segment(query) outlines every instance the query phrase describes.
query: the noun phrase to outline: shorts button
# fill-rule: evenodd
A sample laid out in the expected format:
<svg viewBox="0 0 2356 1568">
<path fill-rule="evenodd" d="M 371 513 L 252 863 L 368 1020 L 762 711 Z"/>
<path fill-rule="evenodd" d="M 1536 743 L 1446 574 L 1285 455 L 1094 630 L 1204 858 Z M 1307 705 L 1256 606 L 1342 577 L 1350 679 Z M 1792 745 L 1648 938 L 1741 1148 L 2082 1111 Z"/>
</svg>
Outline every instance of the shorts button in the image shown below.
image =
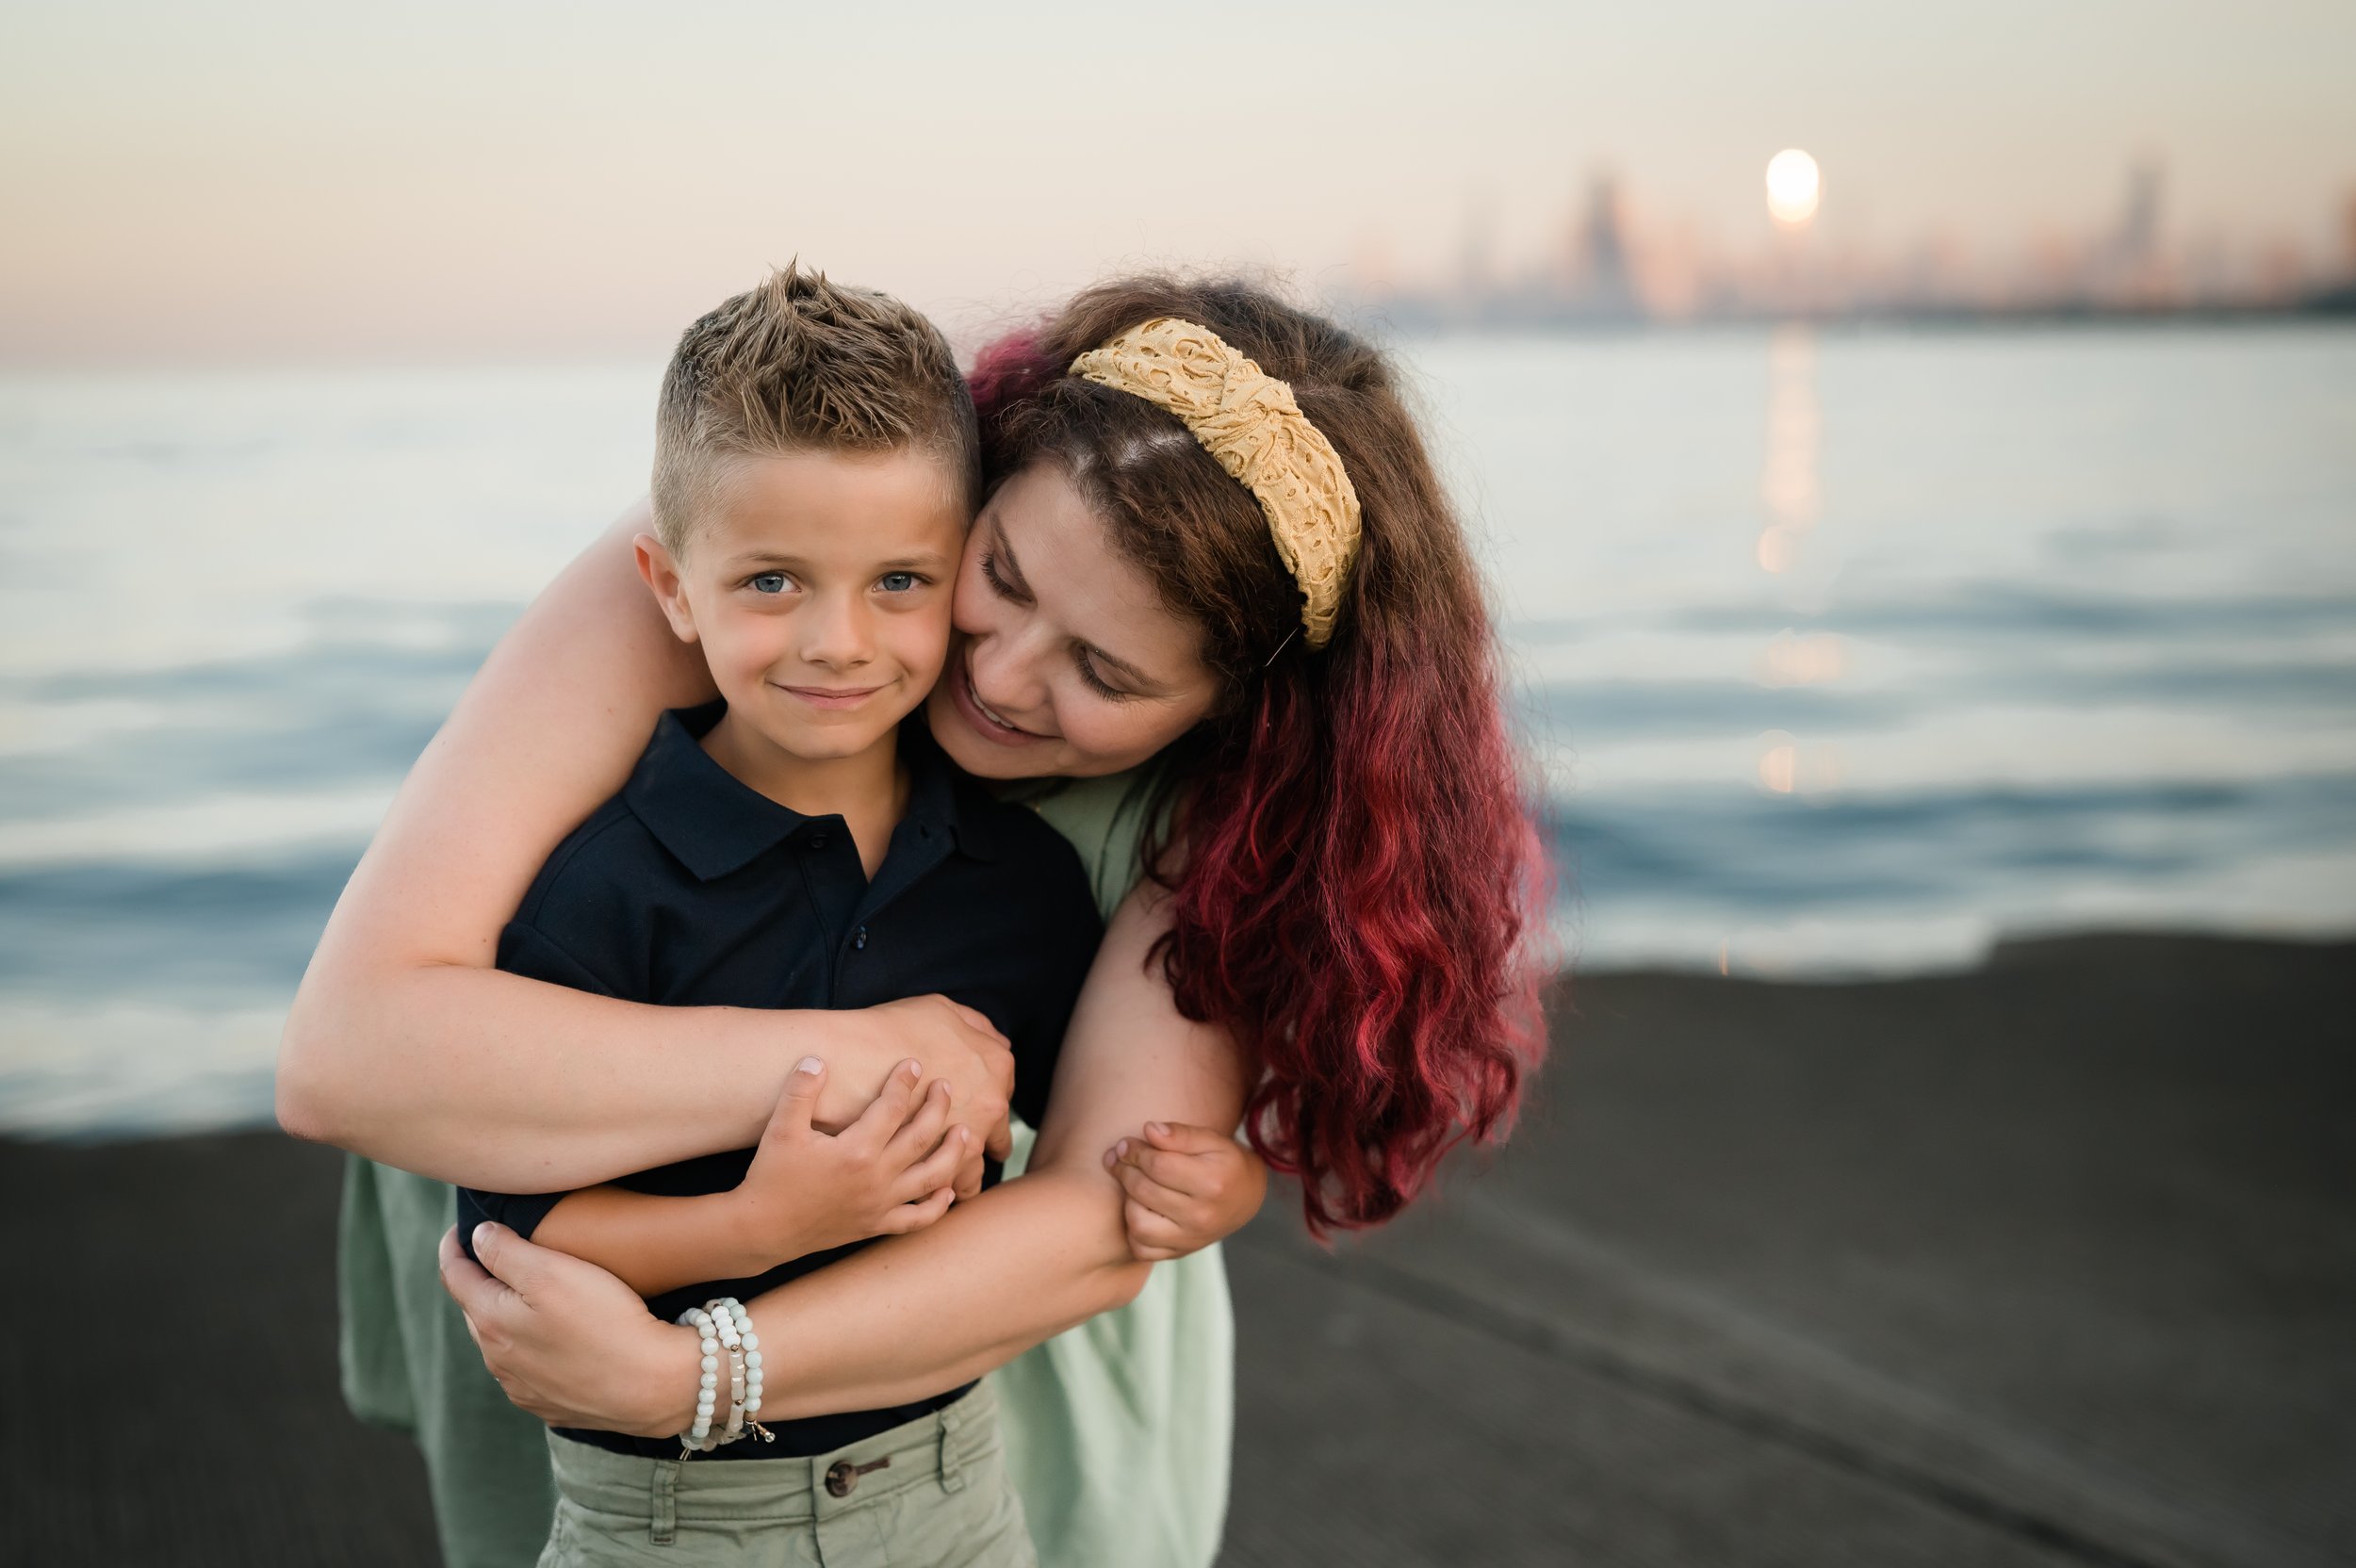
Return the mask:
<svg viewBox="0 0 2356 1568">
<path fill-rule="evenodd" d="M 825 1486 L 829 1494 L 838 1498 L 848 1496 L 857 1487 L 859 1470 L 846 1461 L 835 1462 L 825 1475 Z"/>
</svg>

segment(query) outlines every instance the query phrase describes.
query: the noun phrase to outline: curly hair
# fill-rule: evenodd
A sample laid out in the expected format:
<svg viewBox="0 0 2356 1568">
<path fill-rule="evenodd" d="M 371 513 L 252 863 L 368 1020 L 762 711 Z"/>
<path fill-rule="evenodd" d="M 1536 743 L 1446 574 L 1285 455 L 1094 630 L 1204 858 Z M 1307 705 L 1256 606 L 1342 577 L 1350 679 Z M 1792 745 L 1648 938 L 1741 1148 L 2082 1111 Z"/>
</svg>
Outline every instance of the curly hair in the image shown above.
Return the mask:
<svg viewBox="0 0 2356 1568">
<path fill-rule="evenodd" d="M 1272 1168 L 1299 1176 L 1311 1232 L 1374 1225 L 1400 1211 L 1456 1143 L 1502 1136 L 1546 1043 L 1538 1002 L 1547 873 L 1505 716 L 1495 636 L 1462 530 L 1391 368 L 1380 352 L 1336 325 L 1247 283 L 1144 276 L 1089 288 L 1045 323 L 986 348 L 971 374 L 990 482 L 1045 463 L 1065 474 L 1172 612 L 1199 625 L 1225 700 L 1174 752 L 1169 827 L 1148 850 L 1147 872 L 1170 890 L 1173 926 L 1153 951 L 1185 1016 L 1228 1028 L 1257 1067 L 1244 1130 Z M 1069 373 L 1078 354 L 1157 316 L 1204 325 L 1283 382 L 1341 456 L 1363 506 L 1363 540 L 1331 645 L 1312 653 L 1299 637 L 1301 603 L 1257 502 L 1161 407 Z"/>
</svg>

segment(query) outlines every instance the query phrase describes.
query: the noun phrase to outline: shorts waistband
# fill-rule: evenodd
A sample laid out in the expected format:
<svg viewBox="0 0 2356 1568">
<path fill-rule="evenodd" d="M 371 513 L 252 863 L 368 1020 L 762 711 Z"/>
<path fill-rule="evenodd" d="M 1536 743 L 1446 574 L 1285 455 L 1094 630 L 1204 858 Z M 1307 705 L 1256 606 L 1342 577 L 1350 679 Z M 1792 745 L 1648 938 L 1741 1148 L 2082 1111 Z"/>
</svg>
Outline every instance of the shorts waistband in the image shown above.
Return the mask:
<svg viewBox="0 0 2356 1568">
<path fill-rule="evenodd" d="M 548 1440 L 556 1487 L 566 1499 L 590 1513 L 646 1521 L 660 1544 L 679 1523 L 803 1524 L 835 1517 L 924 1484 L 954 1494 L 967 1485 L 966 1468 L 994 1441 L 995 1396 L 986 1382 L 946 1408 L 839 1449 L 819 1456 L 703 1462 L 695 1458 L 656 1460 L 616 1453 L 550 1432 Z"/>
</svg>

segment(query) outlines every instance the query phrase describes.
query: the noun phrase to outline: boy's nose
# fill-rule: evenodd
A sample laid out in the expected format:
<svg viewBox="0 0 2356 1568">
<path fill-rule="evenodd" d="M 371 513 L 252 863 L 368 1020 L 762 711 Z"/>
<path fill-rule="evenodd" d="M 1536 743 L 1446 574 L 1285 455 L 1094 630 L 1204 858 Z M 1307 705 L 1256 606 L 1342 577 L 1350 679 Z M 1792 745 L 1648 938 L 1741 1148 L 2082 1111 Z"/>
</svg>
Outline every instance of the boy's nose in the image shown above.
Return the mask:
<svg viewBox="0 0 2356 1568">
<path fill-rule="evenodd" d="M 867 662 L 873 658 L 873 645 L 863 606 L 828 599 L 810 606 L 800 620 L 801 642 L 799 653 L 806 662 L 831 668 L 851 668 Z"/>
</svg>

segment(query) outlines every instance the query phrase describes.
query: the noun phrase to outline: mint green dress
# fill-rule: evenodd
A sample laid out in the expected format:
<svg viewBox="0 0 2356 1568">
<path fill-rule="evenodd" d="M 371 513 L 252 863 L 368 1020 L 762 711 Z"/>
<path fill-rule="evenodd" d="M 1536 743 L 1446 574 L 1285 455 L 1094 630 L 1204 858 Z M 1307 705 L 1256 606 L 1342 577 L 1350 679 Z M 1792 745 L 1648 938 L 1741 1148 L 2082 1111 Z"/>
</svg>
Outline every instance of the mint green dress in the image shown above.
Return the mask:
<svg viewBox="0 0 2356 1568">
<path fill-rule="evenodd" d="M 1233 1424 L 1233 1316 L 1220 1250 L 1216 1247 L 1156 1266 L 1137 1301 L 1046 1342 L 992 1374 L 1011 1470 L 1045 1568 L 1207 1568 L 1216 1555 L 1227 1503 Z M 555 1505 L 544 1425 L 510 1404 L 485 1368 L 438 1276 L 437 1247 L 455 1212 L 449 1184 L 354 1157 L 349 1161 L 339 1225 L 342 1380 L 347 1402 L 360 1418 L 413 1433 L 431 1473 L 437 1526 L 448 1568 L 524 1568 L 538 1559 Z M 1140 773 L 1036 787 L 1027 800 L 1076 847 L 1106 917 L 1137 880 L 1151 778 Z M 1018 1123 L 1013 1175 L 1029 1153 L 1030 1131 Z"/>
</svg>

